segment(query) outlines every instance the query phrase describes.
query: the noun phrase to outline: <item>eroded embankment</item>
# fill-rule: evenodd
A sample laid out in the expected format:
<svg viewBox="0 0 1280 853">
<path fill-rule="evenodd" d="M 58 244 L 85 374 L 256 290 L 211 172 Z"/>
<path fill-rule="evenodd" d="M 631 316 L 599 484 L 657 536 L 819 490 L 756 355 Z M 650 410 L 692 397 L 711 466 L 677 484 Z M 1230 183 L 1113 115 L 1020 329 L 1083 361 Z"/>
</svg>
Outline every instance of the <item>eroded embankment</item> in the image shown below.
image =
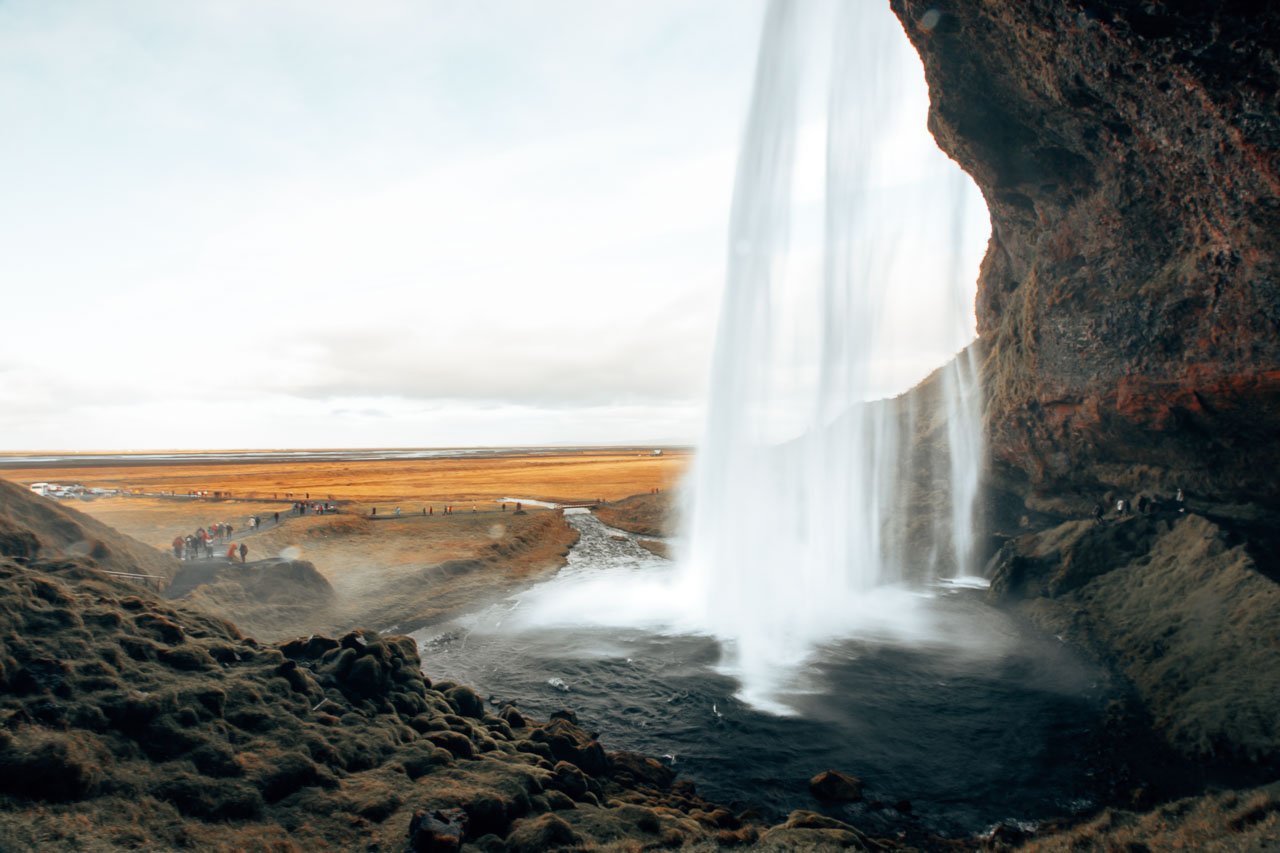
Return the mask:
<svg viewBox="0 0 1280 853">
<path fill-rule="evenodd" d="M 635 495 L 598 506 L 593 509 L 594 514 L 605 524 L 637 535 L 666 537 L 674 534 L 677 521 L 673 498 L 670 492 Z"/>
<path fill-rule="evenodd" d="M 0 545 L 5 553 L 33 557 L 89 556 L 104 570 L 146 575 L 142 580 L 165 583 L 177 572 L 179 565 L 177 560 L 85 514 L 66 507 L 55 501 L 37 497 L 21 485 L 0 479 Z"/>
<path fill-rule="evenodd" d="M 1105 521 L 1077 520 L 1010 540 L 993 561 L 992 594 L 1045 629 L 1085 648 L 1115 668 L 1133 685 L 1157 732 L 1182 756 L 1206 768 L 1249 769 L 1272 778 L 1280 768 L 1280 718 L 1277 714 L 1280 680 L 1280 587 L 1261 571 L 1247 544 L 1226 527 L 1201 515 L 1174 511 Z"/>
</svg>

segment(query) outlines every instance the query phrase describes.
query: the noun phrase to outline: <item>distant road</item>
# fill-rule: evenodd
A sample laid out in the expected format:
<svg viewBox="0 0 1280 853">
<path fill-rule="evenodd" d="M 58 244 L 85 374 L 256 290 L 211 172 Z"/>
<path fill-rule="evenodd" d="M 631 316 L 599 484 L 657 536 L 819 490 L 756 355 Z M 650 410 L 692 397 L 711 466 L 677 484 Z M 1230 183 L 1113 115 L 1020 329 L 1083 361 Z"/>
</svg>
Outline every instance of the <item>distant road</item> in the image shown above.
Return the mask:
<svg viewBox="0 0 1280 853">
<path fill-rule="evenodd" d="M 210 451 L 113 453 L 22 453 L 0 454 L 0 469 L 109 467 L 158 465 L 175 466 L 187 465 L 200 466 L 239 463 L 290 463 L 320 461 L 399 461 L 425 459 L 487 458 L 511 456 L 561 455 L 587 451 L 623 452 L 627 451 L 644 452 L 653 449 L 655 445 L 631 446 L 520 447 L 486 448 L 351 449 Z M 662 449 L 677 450 L 687 448 L 666 446 Z"/>
</svg>

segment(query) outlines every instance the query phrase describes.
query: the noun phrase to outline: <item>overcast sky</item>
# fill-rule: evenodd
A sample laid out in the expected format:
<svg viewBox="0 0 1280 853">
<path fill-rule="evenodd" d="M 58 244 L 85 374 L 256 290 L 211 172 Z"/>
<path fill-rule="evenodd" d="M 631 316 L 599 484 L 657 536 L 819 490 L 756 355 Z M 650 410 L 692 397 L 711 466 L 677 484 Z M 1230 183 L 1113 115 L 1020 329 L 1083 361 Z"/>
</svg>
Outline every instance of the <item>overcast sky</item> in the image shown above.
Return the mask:
<svg viewBox="0 0 1280 853">
<path fill-rule="evenodd" d="M 4 292 L 0 342 L 0 450 L 481 445 L 692 441 L 697 437 L 721 286 L 735 153 L 748 102 L 763 3 L 759 0 L 303 2 L 0 2 L 0 272 Z"/>
</svg>

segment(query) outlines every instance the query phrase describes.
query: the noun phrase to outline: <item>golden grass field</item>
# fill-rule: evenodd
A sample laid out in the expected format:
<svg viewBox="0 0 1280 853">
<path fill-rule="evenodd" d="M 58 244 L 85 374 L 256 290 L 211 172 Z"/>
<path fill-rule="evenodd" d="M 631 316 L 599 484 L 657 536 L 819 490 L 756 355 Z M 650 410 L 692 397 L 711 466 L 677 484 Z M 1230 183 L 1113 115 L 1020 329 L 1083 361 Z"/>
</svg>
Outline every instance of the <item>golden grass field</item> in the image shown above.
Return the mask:
<svg viewBox="0 0 1280 853">
<path fill-rule="evenodd" d="M 230 491 L 236 498 L 311 494 L 312 499 L 335 498 L 370 505 L 395 501 L 418 504 L 493 500 L 505 497 L 523 497 L 562 502 L 612 500 L 674 486 L 685 471 L 691 455 L 687 451 L 669 450 L 657 458 L 645 451 L 606 449 L 576 449 L 560 451 L 478 457 L 372 461 L 205 462 L 85 464 L 0 469 L 0 476 L 25 484 L 43 481 L 183 494 L 193 490 Z"/>
</svg>

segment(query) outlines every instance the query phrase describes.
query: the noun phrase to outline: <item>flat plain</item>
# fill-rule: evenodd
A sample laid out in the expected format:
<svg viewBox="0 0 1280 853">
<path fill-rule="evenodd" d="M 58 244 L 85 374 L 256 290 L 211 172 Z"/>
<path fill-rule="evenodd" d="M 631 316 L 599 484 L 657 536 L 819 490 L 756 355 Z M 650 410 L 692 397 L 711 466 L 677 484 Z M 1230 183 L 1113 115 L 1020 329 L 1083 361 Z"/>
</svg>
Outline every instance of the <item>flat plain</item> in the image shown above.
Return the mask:
<svg viewBox="0 0 1280 853">
<path fill-rule="evenodd" d="M 309 561 L 334 590 L 332 596 L 304 595 L 288 584 L 247 587 L 227 574 L 182 596 L 185 600 L 230 619 L 260 639 L 268 641 L 316 631 L 338 632 L 357 627 L 404 630 L 448 618 L 555 572 L 577 536 L 556 511 L 526 502 L 524 515 L 514 514 L 516 499 L 562 504 L 612 500 L 674 489 L 692 457 L 688 452 L 666 449 L 660 457 L 645 449 L 572 449 L 445 458 L 370 460 L 209 461 L 116 457 L 109 460 L 72 460 L 45 467 L 23 466 L 0 471 L 1 476 L 19 483 L 50 482 L 126 490 L 130 493 L 66 503 L 153 547 L 168 551 L 174 538 L 221 521 L 234 525 L 234 541 L 248 547 L 249 570 L 259 561 Z M 338 504 L 337 514 L 295 514 L 293 503 L 308 500 Z M 222 543 L 208 563 L 224 562 Z M 262 527 L 250 532 L 249 516 L 261 518 Z"/>
</svg>

